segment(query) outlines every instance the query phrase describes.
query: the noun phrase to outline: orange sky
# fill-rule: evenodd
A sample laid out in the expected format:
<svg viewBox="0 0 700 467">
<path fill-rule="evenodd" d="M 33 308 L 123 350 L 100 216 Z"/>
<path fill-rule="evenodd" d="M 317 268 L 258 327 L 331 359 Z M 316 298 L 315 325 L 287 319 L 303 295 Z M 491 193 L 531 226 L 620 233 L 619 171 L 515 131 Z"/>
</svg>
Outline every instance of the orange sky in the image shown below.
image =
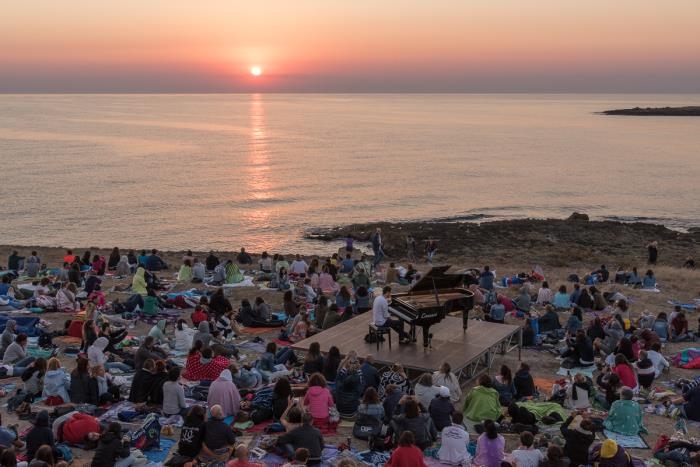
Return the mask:
<svg viewBox="0 0 700 467">
<path fill-rule="evenodd" d="M 266 0 L 257 2 L 226 0 L 122 0 L 115 2 L 34 0 L 6 2 L 0 21 L 0 91 L 66 91 L 73 92 L 116 91 L 210 92 L 225 91 L 539 91 L 621 91 L 700 92 L 700 33 L 696 32 L 700 11 L 699 0 L 395 0 Z M 264 76 L 252 79 L 248 71 L 253 64 L 263 67 Z"/>
</svg>

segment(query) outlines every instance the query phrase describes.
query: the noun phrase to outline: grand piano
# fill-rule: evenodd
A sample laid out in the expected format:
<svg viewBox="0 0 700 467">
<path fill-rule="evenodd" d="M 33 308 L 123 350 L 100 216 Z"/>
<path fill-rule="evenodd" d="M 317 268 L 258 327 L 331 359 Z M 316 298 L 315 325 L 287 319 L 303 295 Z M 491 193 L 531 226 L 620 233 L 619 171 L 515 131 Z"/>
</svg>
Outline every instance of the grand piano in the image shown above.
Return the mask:
<svg viewBox="0 0 700 467">
<path fill-rule="evenodd" d="M 430 331 L 430 326 L 443 320 L 448 313 L 457 310 L 462 310 L 463 326 L 464 331 L 468 326 L 468 314 L 474 304 L 474 296 L 472 292 L 462 287 L 463 274 L 457 273 L 447 273 L 451 266 L 447 265 L 432 268 L 424 275 L 405 293 L 392 294 L 389 309 L 390 313 L 409 324 L 410 328 L 409 335 L 412 341 L 416 342 L 416 327 L 423 327 L 423 345 L 428 348 L 431 344 L 432 335 Z"/>
</svg>

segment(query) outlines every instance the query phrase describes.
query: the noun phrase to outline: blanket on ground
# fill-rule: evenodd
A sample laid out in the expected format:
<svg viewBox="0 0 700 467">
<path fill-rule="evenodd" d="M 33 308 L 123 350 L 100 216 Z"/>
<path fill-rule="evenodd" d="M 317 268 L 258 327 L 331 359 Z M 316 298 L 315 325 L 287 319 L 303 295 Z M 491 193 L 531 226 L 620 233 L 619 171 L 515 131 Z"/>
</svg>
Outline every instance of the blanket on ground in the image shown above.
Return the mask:
<svg viewBox="0 0 700 467">
<path fill-rule="evenodd" d="M 568 417 L 568 412 L 559 404 L 552 402 L 539 402 L 530 401 L 526 402 L 521 402 L 517 403 L 518 406 L 526 408 L 529 411 L 534 414 L 539 422 L 544 417 L 554 412 L 558 413 L 562 417 L 562 421 Z"/>
</svg>

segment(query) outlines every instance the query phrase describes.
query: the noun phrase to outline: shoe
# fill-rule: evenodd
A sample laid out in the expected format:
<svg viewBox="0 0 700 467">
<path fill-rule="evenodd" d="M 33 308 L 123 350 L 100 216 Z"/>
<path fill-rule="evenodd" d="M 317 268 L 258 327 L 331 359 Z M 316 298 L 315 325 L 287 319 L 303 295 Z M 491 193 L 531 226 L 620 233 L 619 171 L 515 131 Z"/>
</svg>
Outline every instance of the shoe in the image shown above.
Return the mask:
<svg viewBox="0 0 700 467">
<path fill-rule="evenodd" d="M 410 338 L 406 337 L 400 340 L 400 344 L 410 344 L 412 342 Z"/>
</svg>

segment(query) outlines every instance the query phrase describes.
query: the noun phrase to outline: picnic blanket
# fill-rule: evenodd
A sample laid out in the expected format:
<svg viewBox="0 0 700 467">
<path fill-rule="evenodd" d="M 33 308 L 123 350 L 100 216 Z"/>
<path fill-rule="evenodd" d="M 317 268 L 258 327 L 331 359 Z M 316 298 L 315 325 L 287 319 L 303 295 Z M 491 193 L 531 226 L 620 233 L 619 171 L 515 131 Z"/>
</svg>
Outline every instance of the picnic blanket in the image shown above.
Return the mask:
<svg viewBox="0 0 700 467">
<path fill-rule="evenodd" d="M 517 403 L 518 406 L 523 407 L 534 414 L 538 421 L 544 417 L 554 412 L 558 413 L 562 417 L 562 421 L 568 417 L 568 412 L 559 404 L 552 402 L 539 402 L 529 401 L 527 402 L 521 402 Z"/>
<path fill-rule="evenodd" d="M 618 445 L 624 448 L 645 449 L 649 449 L 648 445 L 642 436 L 638 435 L 624 435 L 606 430 L 602 431 L 606 437 L 606 438 L 614 440 Z"/>
<path fill-rule="evenodd" d="M 20 316 L 0 316 L 0 332 L 4 331 L 6 324 L 9 319 L 12 319 L 17 322 L 16 333 L 25 333 L 28 337 L 39 336 L 42 332 L 39 326 L 40 318 Z"/>
<path fill-rule="evenodd" d="M 540 392 L 544 392 L 551 395 L 552 388 L 555 383 L 554 379 L 541 378 L 535 377 L 533 380 L 536 387 L 539 388 Z"/>
<path fill-rule="evenodd" d="M 160 439 L 160 445 L 158 449 L 149 449 L 143 452 L 143 454 L 150 462 L 163 464 L 168 456 L 172 447 L 176 444 L 176 440 L 171 439 L 162 437 Z"/>
<path fill-rule="evenodd" d="M 691 303 L 686 303 L 676 300 L 668 300 L 667 303 L 674 306 L 680 306 L 682 309 L 694 311 L 699 305 L 699 304 L 695 302 Z"/>
<path fill-rule="evenodd" d="M 671 360 L 671 364 L 676 367 L 684 367 L 693 361 L 700 357 L 700 348 L 688 348 L 681 351 Z"/>
</svg>

